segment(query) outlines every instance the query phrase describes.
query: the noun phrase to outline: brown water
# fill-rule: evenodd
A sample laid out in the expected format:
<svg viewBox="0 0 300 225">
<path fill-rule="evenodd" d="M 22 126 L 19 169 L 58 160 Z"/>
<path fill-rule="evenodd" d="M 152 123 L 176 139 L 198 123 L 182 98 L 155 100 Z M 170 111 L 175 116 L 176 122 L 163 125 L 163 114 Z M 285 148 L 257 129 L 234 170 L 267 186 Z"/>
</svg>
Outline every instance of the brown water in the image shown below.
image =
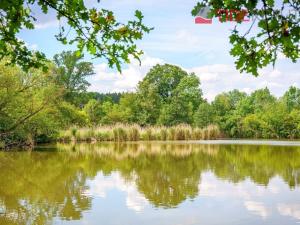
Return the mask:
<svg viewBox="0 0 300 225">
<path fill-rule="evenodd" d="M 158 225 L 225 224 L 231 225 L 256 224 L 288 225 L 300 223 L 300 145 L 295 142 L 259 142 L 245 143 L 241 142 L 189 143 L 157 143 L 110 144 L 84 144 L 70 145 L 60 144 L 52 148 L 42 148 L 29 152 L 0 152 L 0 224 L 89 224 L 93 225 L 106 224 Z"/>
</svg>

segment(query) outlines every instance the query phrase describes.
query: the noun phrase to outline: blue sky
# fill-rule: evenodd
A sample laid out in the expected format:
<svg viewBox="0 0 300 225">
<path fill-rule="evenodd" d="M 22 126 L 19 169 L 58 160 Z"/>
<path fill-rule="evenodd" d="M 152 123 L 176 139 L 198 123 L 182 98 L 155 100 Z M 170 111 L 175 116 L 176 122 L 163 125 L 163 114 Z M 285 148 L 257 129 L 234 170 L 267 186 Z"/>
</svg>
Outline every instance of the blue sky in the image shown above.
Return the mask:
<svg viewBox="0 0 300 225">
<path fill-rule="evenodd" d="M 134 91 L 137 84 L 145 75 L 150 68 L 158 63 L 168 63 L 177 65 L 190 72 L 194 72 L 199 76 L 204 95 L 207 99 L 212 100 L 216 94 L 234 89 L 238 89 L 249 93 L 257 88 L 269 87 L 273 94 L 280 96 L 292 85 L 300 87 L 300 66 L 299 62 L 293 63 L 281 56 L 280 56 L 275 68 L 269 67 L 260 71 L 260 76 L 256 78 L 248 74 L 240 74 L 234 67 L 234 59 L 229 54 L 230 46 L 228 36 L 236 23 L 230 22 L 221 24 L 215 19 L 212 25 L 196 25 L 190 12 L 197 1 L 187 0 L 183 1 L 175 0 L 149 0 L 145 1 L 129 0 L 101 0 L 100 4 L 93 0 L 86 1 L 87 5 L 113 10 L 120 21 L 126 21 L 133 18 L 134 12 L 137 9 L 141 10 L 145 17 L 145 24 L 155 28 L 152 32 L 145 36 L 143 40 L 138 42 L 138 47 L 143 50 L 145 54 L 142 59 L 142 65 L 140 66 L 134 61 L 129 65 L 124 65 L 122 75 L 108 68 L 104 60 L 98 59 L 94 60 L 96 75 L 89 78 L 91 85 L 90 90 L 100 92 L 123 91 Z M 58 30 L 58 22 L 52 12 L 45 16 L 40 14 L 37 10 L 36 15 L 38 19 L 37 24 L 37 29 L 33 31 L 24 30 L 19 35 L 31 48 L 43 51 L 50 59 L 55 54 L 68 49 L 72 49 L 72 47 L 62 45 L 56 41 L 54 36 Z M 244 23 L 240 26 L 241 30 L 246 30 L 252 23 Z M 86 56 L 86 60 L 90 60 L 90 56 Z"/>
</svg>

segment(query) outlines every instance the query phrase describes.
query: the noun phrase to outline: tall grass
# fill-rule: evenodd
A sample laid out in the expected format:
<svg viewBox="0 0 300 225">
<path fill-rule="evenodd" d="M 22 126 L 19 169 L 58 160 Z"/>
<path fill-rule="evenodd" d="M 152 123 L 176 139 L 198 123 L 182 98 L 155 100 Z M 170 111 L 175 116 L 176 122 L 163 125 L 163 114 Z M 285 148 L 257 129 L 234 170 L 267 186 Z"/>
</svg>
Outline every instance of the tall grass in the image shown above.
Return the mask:
<svg viewBox="0 0 300 225">
<path fill-rule="evenodd" d="M 214 125 L 209 126 L 204 128 L 195 128 L 185 124 L 178 125 L 170 127 L 160 126 L 153 126 L 143 127 L 136 125 L 117 124 L 112 126 L 100 126 L 92 128 L 83 127 L 83 128 L 76 127 L 72 127 L 66 130 L 61 131 L 59 134 L 58 140 L 62 142 L 68 142 L 73 141 L 82 142 L 86 142 L 93 141 L 91 142 L 110 141 L 118 142 L 133 141 L 152 141 L 156 140 L 163 141 L 188 140 L 209 140 L 216 139 L 220 137 L 220 132 L 218 127 Z"/>
</svg>

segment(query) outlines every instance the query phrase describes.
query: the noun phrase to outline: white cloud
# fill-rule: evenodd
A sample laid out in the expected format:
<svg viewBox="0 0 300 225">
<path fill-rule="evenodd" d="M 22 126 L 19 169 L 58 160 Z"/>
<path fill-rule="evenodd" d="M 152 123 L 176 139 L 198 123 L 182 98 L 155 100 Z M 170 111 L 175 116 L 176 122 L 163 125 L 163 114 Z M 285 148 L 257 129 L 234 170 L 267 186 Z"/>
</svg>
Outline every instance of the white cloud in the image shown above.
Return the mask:
<svg viewBox="0 0 300 225">
<path fill-rule="evenodd" d="M 190 72 L 194 72 L 200 79 L 202 83 L 213 83 L 219 79 L 222 73 L 230 73 L 234 71 L 234 69 L 228 65 L 222 64 L 215 64 L 211 65 L 207 65 L 198 67 L 195 67 L 187 70 Z"/>
<path fill-rule="evenodd" d="M 234 65 L 224 64 L 211 64 L 213 65 L 208 65 L 196 67 L 187 70 L 196 73 L 200 79 L 204 95 L 210 102 L 217 94 L 235 89 L 239 90 L 244 91 L 248 94 L 257 89 L 262 88 L 268 87 L 272 93 L 278 97 L 282 95 L 291 85 L 298 84 L 297 80 L 300 80 L 300 71 L 295 69 L 294 72 L 283 73 L 282 71 L 284 70 L 283 66 L 275 69 L 271 68 L 267 68 L 260 71 L 260 74 L 257 78 L 249 74 L 242 74 L 235 69 Z"/>
<path fill-rule="evenodd" d="M 195 35 L 187 30 L 181 30 L 177 32 L 174 37 L 176 38 L 174 40 L 179 42 L 194 46 L 199 44 L 201 40 L 199 36 L 197 35 Z"/>
<path fill-rule="evenodd" d="M 251 88 L 246 87 L 244 88 L 243 88 L 240 90 L 246 93 L 249 94 L 253 91 Z"/>
<path fill-rule="evenodd" d="M 270 72 L 269 76 L 272 78 L 276 78 L 281 77 L 279 76 L 283 74 L 277 69 L 274 69 L 274 70 Z"/>
<path fill-rule="evenodd" d="M 206 173 L 202 175 L 201 184 L 200 182 L 198 188 L 200 191 L 200 196 L 205 196 L 222 198 L 226 198 L 228 197 L 237 199 L 241 199 L 247 201 L 251 201 L 255 198 L 259 198 L 269 193 L 271 189 L 268 187 L 267 189 L 261 186 L 258 186 L 249 180 L 245 180 L 245 181 L 234 184 L 228 181 L 222 181 L 216 180 L 215 176 L 211 173 Z M 271 182 L 270 185 L 272 187 L 272 191 L 277 186 Z M 218 188 L 222 185 L 222 189 Z M 274 195 L 273 191 L 270 192 Z"/>
<path fill-rule="evenodd" d="M 128 65 L 128 68 L 123 69 L 121 74 L 115 71 L 111 71 L 105 64 L 99 64 L 95 66 L 95 70 L 96 74 L 90 79 L 91 85 L 90 90 L 94 91 L 103 92 L 117 92 L 134 91 L 139 81 L 141 81 L 149 70 L 152 67 L 157 64 L 162 64 L 163 60 L 145 55 L 142 59 L 141 67 L 136 60 L 133 60 L 131 64 Z"/>
<path fill-rule="evenodd" d="M 198 186 L 199 192 L 199 196 L 210 197 L 216 199 L 222 200 L 222 202 L 230 201 L 236 205 L 242 203 L 245 208 L 251 213 L 259 216 L 264 219 L 265 219 L 278 212 L 281 216 L 289 216 L 300 220 L 300 203 L 281 203 L 286 200 L 289 201 L 299 194 L 299 189 L 291 190 L 285 182 L 279 177 L 272 178 L 267 186 L 260 186 L 248 179 L 234 184 L 229 181 L 221 180 L 217 179 L 213 173 L 208 172 L 201 175 L 201 181 Z M 270 200 L 272 200 L 272 204 L 270 204 Z"/>
<path fill-rule="evenodd" d="M 225 39 L 220 37 L 217 35 L 207 36 L 209 35 L 201 35 L 198 30 L 194 30 L 190 28 L 184 28 L 186 29 L 181 29 L 168 33 L 156 33 L 151 36 L 151 40 L 146 40 L 142 42 L 139 46 L 148 52 L 151 51 L 157 51 L 166 53 L 171 53 L 175 54 L 186 53 L 192 54 L 201 55 L 201 58 L 211 59 L 215 57 L 214 51 L 215 53 L 221 48 L 225 48 L 224 42 L 226 43 Z M 229 46 L 227 43 L 226 48 L 227 50 Z M 194 57 L 194 55 L 190 57 Z"/>
<path fill-rule="evenodd" d="M 37 4 L 33 4 L 32 9 L 31 7 L 32 12 L 32 14 L 36 19 L 36 20 L 34 24 L 36 29 L 44 29 L 54 27 L 58 27 L 59 23 L 58 19 L 56 18 L 57 12 L 54 10 L 50 8 L 49 8 L 47 13 L 42 12 L 41 7 Z M 63 18 L 61 21 L 65 21 Z"/>
<path fill-rule="evenodd" d="M 36 29 L 44 29 L 52 27 L 58 27 L 59 25 L 59 21 L 57 20 L 49 20 L 51 21 L 39 22 L 35 23 L 34 25 Z"/>
<path fill-rule="evenodd" d="M 29 48 L 36 51 L 38 49 L 38 45 L 36 44 L 31 44 L 33 45 L 29 45 Z"/>
<path fill-rule="evenodd" d="M 246 208 L 250 211 L 257 215 L 261 216 L 264 219 L 266 219 L 271 213 L 270 209 L 267 208 L 264 204 L 265 203 L 253 201 L 245 201 L 245 203 L 244 203 Z"/>
<path fill-rule="evenodd" d="M 113 172 L 109 177 L 105 176 L 101 173 L 100 173 L 91 181 L 89 183 L 90 188 L 86 192 L 87 195 L 97 196 L 102 198 L 106 198 L 107 196 L 107 192 L 108 192 L 113 189 L 116 189 L 122 192 L 126 192 L 126 206 L 130 209 L 139 212 L 141 211 L 149 204 L 147 200 L 143 195 L 138 192 L 134 179 L 131 181 L 125 181 L 118 172 Z"/>
<path fill-rule="evenodd" d="M 278 210 L 281 215 L 286 216 L 290 216 L 295 218 L 296 219 L 300 220 L 300 204 L 278 204 L 277 207 Z"/>
</svg>

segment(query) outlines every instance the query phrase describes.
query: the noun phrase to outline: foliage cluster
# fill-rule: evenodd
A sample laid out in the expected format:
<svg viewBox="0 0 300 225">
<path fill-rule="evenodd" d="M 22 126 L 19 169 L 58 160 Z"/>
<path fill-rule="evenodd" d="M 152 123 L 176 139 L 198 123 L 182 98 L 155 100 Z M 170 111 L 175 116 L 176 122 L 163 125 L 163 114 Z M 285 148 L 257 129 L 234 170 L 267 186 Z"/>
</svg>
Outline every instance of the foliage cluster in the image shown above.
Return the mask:
<svg viewBox="0 0 300 225">
<path fill-rule="evenodd" d="M 113 140 L 117 141 L 134 140 L 169 140 L 206 139 L 208 134 L 203 134 L 209 129 L 199 129 L 214 125 L 218 126 L 223 136 L 237 138 L 287 138 L 294 139 L 300 137 L 300 88 L 292 87 L 280 98 L 274 97 L 267 88 L 258 90 L 249 95 L 245 93 L 235 90 L 217 95 L 214 100 L 210 103 L 202 97 L 199 78 L 193 73 L 188 73 L 177 66 L 167 64 L 153 66 L 136 88 L 136 92 L 132 93 L 113 94 L 101 94 L 87 91 L 89 84 L 86 78 L 94 73 L 92 64 L 82 61 L 82 57 L 70 52 L 64 52 L 55 56 L 53 62 L 49 63 L 47 72 L 37 69 L 32 69 L 26 72 L 15 66 L 7 66 L 4 59 L 0 65 L 0 147 L 21 146 L 31 147 L 34 143 L 54 140 L 59 136 L 60 130 L 68 130 L 71 136 L 80 135 L 79 141 L 85 138 L 93 138 L 97 140 Z M 69 127 L 87 127 L 80 129 L 74 129 Z M 129 125 L 125 126 L 115 125 L 119 123 Z M 97 135 L 92 134 L 96 129 Z M 212 135 L 213 139 L 219 135 Z M 189 135 L 185 135 L 188 130 Z"/>
<path fill-rule="evenodd" d="M 204 103 L 200 105 L 194 116 L 194 123 L 198 126 L 202 126 L 210 123 L 214 123 L 218 124 L 220 128 L 228 137 L 239 138 L 285 138 L 294 139 L 300 137 L 300 89 L 295 87 L 290 87 L 281 98 L 277 98 L 270 94 L 269 88 L 260 89 L 255 91 L 249 95 L 245 93 L 235 90 L 217 95 L 212 103 Z"/>
<path fill-rule="evenodd" d="M 235 64 L 237 69 L 243 72 L 251 73 L 255 76 L 259 76 L 259 69 L 265 67 L 270 64 L 274 66 L 280 53 L 293 62 L 296 63 L 299 58 L 300 19 L 299 15 L 300 7 L 298 0 L 260 0 L 249 1 L 219 0 L 201 0 L 196 5 L 192 11 L 193 16 L 197 14 L 201 8 L 206 7 L 210 8 L 210 18 L 219 18 L 221 22 L 226 22 L 229 18 L 237 21 L 236 26 L 231 30 L 231 34 L 229 38 L 232 48 L 230 54 L 236 58 Z M 245 16 L 251 17 L 250 23 L 246 31 L 239 26 L 243 21 Z"/>
</svg>

